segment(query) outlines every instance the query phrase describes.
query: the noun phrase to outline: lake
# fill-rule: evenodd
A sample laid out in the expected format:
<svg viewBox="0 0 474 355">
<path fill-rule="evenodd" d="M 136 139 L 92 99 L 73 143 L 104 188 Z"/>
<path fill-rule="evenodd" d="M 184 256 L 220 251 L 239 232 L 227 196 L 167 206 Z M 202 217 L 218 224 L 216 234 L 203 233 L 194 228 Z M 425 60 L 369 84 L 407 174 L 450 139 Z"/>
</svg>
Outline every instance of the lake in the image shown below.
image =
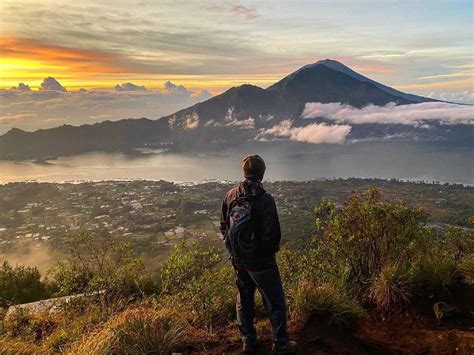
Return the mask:
<svg viewBox="0 0 474 355">
<path fill-rule="evenodd" d="M 55 182 L 89 180 L 145 179 L 154 180 L 160 179 L 179 182 L 197 182 L 210 179 L 215 180 L 237 180 L 241 178 L 240 162 L 242 157 L 249 153 L 258 153 L 265 159 L 267 166 L 266 180 L 308 180 L 322 178 L 373 177 L 421 181 L 433 181 L 468 184 L 474 184 L 474 166 L 472 147 L 457 148 L 447 147 L 437 143 L 393 142 L 367 142 L 340 144 L 327 144 L 315 145 L 292 142 L 254 142 L 241 147 L 237 147 L 213 153 L 190 153 L 150 152 L 134 155 L 99 153 L 92 153 L 59 158 L 44 164 L 29 162 L 18 162 L 0 161 L 0 183 L 31 180 L 46 182 Z"/>
</svg>

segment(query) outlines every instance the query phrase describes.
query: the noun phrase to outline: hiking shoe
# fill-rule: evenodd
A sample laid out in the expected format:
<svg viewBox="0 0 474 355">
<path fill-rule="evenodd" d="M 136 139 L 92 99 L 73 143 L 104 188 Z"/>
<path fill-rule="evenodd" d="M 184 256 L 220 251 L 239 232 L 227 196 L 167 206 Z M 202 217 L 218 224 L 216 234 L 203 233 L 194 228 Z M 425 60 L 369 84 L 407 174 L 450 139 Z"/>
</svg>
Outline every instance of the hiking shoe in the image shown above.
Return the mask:
<svg viewBox="0 0 474 355">
<path fill-rule="evenodd" d="M 273 343 L 272 351 L 276 354 L 291 354 L 296 352 L 297 348 L 297 343 L 294 341 L 289 341 L 285 343 Z"/>
<path fill-rule="evenodd" d="M 243 353 L 248 354 L 256 354 L 258 350 L 258 343 L 256 342 L 244 342 L 243 345 Z"/>
</svg>

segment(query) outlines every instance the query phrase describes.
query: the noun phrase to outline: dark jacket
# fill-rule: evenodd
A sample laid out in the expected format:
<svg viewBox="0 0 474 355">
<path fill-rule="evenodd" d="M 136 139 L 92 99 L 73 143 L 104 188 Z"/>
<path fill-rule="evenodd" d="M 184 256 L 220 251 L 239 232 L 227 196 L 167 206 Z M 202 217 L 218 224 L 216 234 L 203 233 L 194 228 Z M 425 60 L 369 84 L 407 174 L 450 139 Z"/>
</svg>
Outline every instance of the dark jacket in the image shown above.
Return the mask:
<svg viewBox="0 0 474 355">
<path fill-rule="evenodd" d="M 279 250 L 281 235 L 280 225 L 275 202 L 272 196 L 265 191 L 262 184 L 246 180 L 240 182 L 226 193 L 222 205 L 220 228 L 225 241 L 229 227 L 228 211 L 230 203 L 238 196 L 244 195 L 245 193 L 257 196 L 252 207 L 252 216 L 255 236 L 258 244 L 254 256 L 244 261 L 247 264 L 253 264 L 261 262 L 265 262 L 273 258 L 275 253 Z"/>
</svg>

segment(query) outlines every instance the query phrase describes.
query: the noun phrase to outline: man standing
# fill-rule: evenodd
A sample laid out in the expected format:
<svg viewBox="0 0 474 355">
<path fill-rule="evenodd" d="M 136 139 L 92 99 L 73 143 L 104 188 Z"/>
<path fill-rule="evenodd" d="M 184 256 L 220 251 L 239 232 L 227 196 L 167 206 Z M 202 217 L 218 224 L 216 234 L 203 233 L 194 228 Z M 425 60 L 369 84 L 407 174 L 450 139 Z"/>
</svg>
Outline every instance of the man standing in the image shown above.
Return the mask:
<svg viewBox="0 0 474 355">
<path fill-rule="evenodd" d="M 236 281 L 238 292 L 236 309 L 239 329 L 243 342 L 243 352 L 248 353 L 253 353 L 257 351 L 257 334 L 254 326 L 255 308 L 254 298 L 256 288 L 260 292 L 273 329 L 273 351 L 278 354 L 294 353 L 296 349 L 296 343 L 289 340 L 286 321 L 286 309 L 285 298 L 281 280 L 275 257 L 275 253 L 279 250 L 281 235 L 280 226 L 275 202 L 272 196 L 265 191 L 261 183 L 266 167 L 262 158 L 257 155 L 248 155 L 242 161 L 242 169 L 245 180 L 240 182 L 226 193 L 222 204 L 221 225 L 221 231 L 232 261 L 236 274 Z"/>
</svg>

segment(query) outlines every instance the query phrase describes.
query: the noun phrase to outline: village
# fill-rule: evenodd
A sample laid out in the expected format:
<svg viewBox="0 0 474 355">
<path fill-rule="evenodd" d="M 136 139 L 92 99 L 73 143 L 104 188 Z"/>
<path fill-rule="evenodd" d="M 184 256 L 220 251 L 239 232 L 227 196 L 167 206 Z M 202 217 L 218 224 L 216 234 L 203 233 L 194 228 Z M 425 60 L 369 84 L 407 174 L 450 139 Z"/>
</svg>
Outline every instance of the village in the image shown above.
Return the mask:
<svg viewBox="0 0 474 355">
<path fill-rule="evenodd" d="M 220 207 L 223 195 L 234 183 L 213 181 L 200 183 L 181 184 L 162 181 L 143 181 L 137 180 L 70 183 L 13 183 L 0 185 L 0 254 L 27 253 L 30 246 L 45 245 L 61 253 L 66 251 L 66 240 L 68 236 L 85 232 L 100 238 L 117 237 L 130 242 L 136 252 L 146 257 L 167 256 L 175 244 L 181 241 L 194 241 L 211 245 L 222 246 L 219 229 Z M 474 205 L 473 188 L 460 185 L 445 185 L 369 179 L 317 180 L 305 182 L 271 182 L 264 185 L 274 196 L 278 206 L 284 241 L 298 243 L 305 241 L 314 231 L 314 209 L 322 199 L 332 199 L 339 207 L 353 191 L 363 192 L 372 186 L 381 189 L 386 198 L 394 200 L 402 198 L 412 205 L 423 207 L 431 224 L 438 225 L 458 225 L 468 228 Z"/>
</svg>

